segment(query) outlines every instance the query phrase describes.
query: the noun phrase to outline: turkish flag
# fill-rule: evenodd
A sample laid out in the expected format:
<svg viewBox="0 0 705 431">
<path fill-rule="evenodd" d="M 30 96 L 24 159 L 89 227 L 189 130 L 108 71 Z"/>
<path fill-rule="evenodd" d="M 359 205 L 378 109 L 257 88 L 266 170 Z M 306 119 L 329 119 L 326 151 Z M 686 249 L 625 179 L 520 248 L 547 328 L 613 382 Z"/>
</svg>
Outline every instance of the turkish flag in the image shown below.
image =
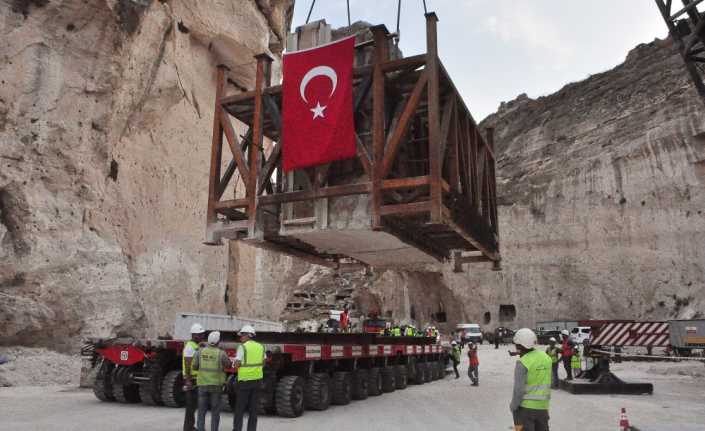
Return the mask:
<svg viewBox="0 0 705 431">
<path fill-rule="evenodd" d="M 282 135 L 283 165 L 284 171 L 309 167 L 356 156 L 356 144 L 353 113 L 352 85 L 354 52 L 354 37 L 349 37 L 323 46 L 285 54 L 283 58 L 283 85 L 282 94 L 283 114 Z"/>
</svg>

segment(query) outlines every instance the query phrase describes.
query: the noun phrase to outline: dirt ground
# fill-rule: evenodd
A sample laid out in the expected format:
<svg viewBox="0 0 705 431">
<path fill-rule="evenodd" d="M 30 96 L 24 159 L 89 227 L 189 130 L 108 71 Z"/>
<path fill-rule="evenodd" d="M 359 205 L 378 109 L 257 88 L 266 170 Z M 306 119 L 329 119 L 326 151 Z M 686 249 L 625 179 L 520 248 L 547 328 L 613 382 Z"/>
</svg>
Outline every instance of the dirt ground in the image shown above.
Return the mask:
<svg viewBox="0 0 705 431">
<path fill-rule="evenodd" d="M 456 380 L 449 376 L 442 380 L 353 403 L 347 406 L 335 406 L 324 412 L 305 412 L 303 417 L 295 419 L 262 417 L 258 429 L 276 431 L 307 431 L 317 429 L 384 431 L 393 430 L 416 431 L 433 429 L 444 430 L 511 430 L 511 420 L 508 408 L 511 391 L 514 360 L 508 356 L 506 346 L 497 350 L 485 345 L 480 350 L 480 387 L 471 387 L 465 373 L 467 358 L 462 367 L 462 379 Z M 651 381 L 655 386 L 654 394 L 641 396 L 573 395 L 560 391 L 553 391 L 551 406 L 551 430 L 585 429 L 592 431 L 612 431 L 617 428 L 620 408 L 625 407 L 632 425 L 643 431 L 692 431 L 705 429 L 705 380 L 703 363 L 648 363 L 627 362 L 613 365 L 614 372 L 626 380 Z M 181 429 L 183 411 L 179 409 L 110 403 L 103 403 L 95 399 L 91 391 L 78 389 L 74 386 L 65 386 L 0 388 L 0 403 L 2 407 L 3 429 L 44 431 L 95 430 L 110 431 L 144 429 L 163 431 Z M 224 412 L 220 429 L 231 430 L 232 414 Z"/>
<path fill-rule="evenodd" d="M 0 364 L 0 387 L 21 386 L 77 385 L 79 381 L 81 365 L 81 359 L 79 355 L 68 355 L 42 348 L 16 347 L 0 347 L 0 357 L 4 358 L 7 362 Z"/>
</svg>

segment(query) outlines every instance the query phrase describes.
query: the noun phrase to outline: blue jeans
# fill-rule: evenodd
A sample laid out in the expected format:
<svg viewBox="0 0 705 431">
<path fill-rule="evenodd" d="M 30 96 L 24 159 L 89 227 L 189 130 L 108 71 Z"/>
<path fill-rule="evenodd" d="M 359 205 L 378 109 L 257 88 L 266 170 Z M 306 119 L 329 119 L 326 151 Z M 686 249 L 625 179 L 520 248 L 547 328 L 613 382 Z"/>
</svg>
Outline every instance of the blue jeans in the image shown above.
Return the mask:
<svg viewBox="0 0 705 431">
<path fill-rule="evenodd" d="M 198 388 L 198 406 L 197 427 L 198 431 L 205 431 L 205 427 L 206 413 L 210 405 L 211 415 L 211 431 L 218 431 L 219 427 L 222 391 L 208 391 L 203 388 Z"/>
</svg>

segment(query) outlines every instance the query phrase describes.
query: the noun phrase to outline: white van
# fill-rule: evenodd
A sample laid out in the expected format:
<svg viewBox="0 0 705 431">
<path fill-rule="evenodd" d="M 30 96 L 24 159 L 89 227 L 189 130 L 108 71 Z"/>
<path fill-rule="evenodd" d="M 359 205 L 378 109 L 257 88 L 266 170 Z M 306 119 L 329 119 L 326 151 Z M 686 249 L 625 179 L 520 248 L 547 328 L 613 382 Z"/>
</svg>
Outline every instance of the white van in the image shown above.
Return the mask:
<svg viewBox="0 0 705 431">
<path fill-rule="evenodd" d="M 571 329 L 570 336 L 569 336 L 572 341 L 576 344 L 585 344 L 586 340 L 590 340 L 591 336 L 591 327 L 585 326 L 578 326 Z"/>
<path fill-rule="evenodd" d="M 459 333 L 460 338 L 462 342 L 470 342 L 470 341 L 481 344 L 483 340 L 483 335 L 481 331 L 480 325 L 475 323 L 461 323 L 456 325 L 456 329 Z"/>
</svg>

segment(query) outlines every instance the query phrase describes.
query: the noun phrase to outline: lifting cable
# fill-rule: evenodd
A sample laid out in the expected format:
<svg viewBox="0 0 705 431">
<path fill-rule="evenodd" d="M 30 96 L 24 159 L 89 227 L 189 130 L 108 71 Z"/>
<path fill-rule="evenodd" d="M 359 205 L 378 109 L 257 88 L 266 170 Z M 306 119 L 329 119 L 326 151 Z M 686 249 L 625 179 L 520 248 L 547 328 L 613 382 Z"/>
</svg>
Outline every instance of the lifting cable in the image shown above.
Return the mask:
<svg viewBox="0 0 705 431">
<path fill-rule="evenodd" d="M 311 16 L 311 14 L 313 10 L 315 3 L 316 0 L 312 0 L 312 2 L 307 16 L 306 21 L 305 23 L 308 24 Z"/>
</svg>

